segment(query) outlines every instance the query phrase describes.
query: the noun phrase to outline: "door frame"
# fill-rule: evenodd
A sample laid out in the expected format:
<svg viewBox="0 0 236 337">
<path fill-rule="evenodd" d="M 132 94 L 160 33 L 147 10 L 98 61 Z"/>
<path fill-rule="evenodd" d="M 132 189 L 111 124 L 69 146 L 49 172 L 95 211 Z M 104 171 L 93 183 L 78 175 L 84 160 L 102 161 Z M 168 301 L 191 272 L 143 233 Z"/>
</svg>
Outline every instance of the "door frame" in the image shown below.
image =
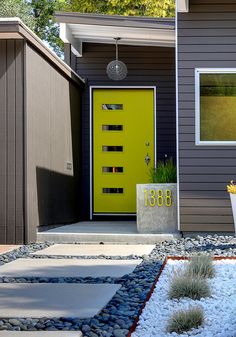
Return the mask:
<svg viewBox="0 0 236 337">
<path fill-rule="evenodd" d="M 99 216 L 107 216 L 116 215 L 121 216 L 134 215 L 132 214 L 127 214 L 129 213 L 121 214 L 113 213 L 109 214 L 105 213 L 94 214 L 93 211 L 93 90 L 96 89 L 152 89 L 154 94 L 154 112 L 153 110 L 154 116 L 154 163 L 156 163 L 156 149 L 157 151 L 156 142 L 157 144 L 156 135 L 156 121 L 157 117 L 156 104 L 156 95 L 157 91 L 156 86 L 112 86 L 107 85 L 101 86 L 91 85 L 89 88 L 89 124 L 90 140 L 89 138 L 90 146 L 90 157 L 89 155 L 90 161 L 90 189 L 89 187 L 90 193 L 90 220 L 92 220 L 94 215 Z"/>
</svg>

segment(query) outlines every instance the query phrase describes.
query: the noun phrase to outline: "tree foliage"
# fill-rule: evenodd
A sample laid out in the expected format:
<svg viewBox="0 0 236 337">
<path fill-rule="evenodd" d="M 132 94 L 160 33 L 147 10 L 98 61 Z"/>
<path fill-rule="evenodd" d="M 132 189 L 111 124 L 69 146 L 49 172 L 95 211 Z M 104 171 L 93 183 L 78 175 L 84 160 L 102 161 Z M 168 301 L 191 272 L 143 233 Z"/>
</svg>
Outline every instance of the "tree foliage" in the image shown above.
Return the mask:
<svg viewBox="0 0 236 337">
<path fill-rule="evenodd" d="M 166 17 L 174 17 L 175 13 L 175 0 L 78 0 L 68 0 L 66 5 L 66 9 L 73 12 L 92 13 L 113 14 L 122 15 L 143 16 Z"/>
<path fill-rule="evenodd" d="M 53 49 L 60 56 L 63 44 L 59 37 L 59 27 L 56 22 L 54 14 L 56 10 L 64 10 L 65 1 L 55 0 L 31 0 L 30 2 L 32 10 L 32 14 L 34 18 L 35 22 L 34 31 L 42 40 L 47 42 Z"/>
<path fill-rule="evenodd" d="M 31 5 L 27 2 L 23 0 L 0 0 L 0 17 L 19 17 L 30 29 L 34 30 L 35 25 L 35 21 L 31 11 L 32 10 Z"/>
<path fill-rule="evenodd" d="M 46 41 L 57 54 L 61 56 L 62 48 L 62 42 L 59 37 L 59 28 L 54 16 L 55 11 L 65 11 L 85 13 L 95 13 L 116 15 L 137 16 L 170 17 L 174 17 L 174 9 L 175 7 L 174 0 L 0 0 L 0 17 L 18 17 L 44 41 Z"/>
</svg>

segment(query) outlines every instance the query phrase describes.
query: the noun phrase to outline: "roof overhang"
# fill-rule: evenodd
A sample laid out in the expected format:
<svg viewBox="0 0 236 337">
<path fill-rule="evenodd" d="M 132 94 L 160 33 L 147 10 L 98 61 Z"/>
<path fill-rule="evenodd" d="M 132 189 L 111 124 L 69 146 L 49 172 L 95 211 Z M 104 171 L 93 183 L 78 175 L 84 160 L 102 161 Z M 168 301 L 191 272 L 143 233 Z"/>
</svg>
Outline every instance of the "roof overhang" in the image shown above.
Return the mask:
<svg viewBox="0 0 236 337">
<path fill-rule="evenodd" d="M 177 0 L 177 8 L 178 12 L 189 12 L 189 0 Z"/>
<path fill-rule="evenodd" d="M 84 80 L 77 75 L 79 74 L 76 73 L 60 58 L 50 49 L 46 46 L 44 42 L 32 31 L 22 22 L 20 18 L 16 17 L 11 17 L 9 18 L 0 18 L 0 40 L 2 39 L 6 40 L 11 39 L 21 39 L 25 40 L 33 46 L 37 50 L 51 63 L 61 72 L 67 77 L 71 79 L 75 82 L 80 85 L 84 85 Z"/>
<path fill-rule="evenodd" d="M 175 47 L 175 21 L 171 18 L 163 18 L 161 19 L 145 17 L 134 17 L 116 16 L 96 14 L 64 13 L 58 12 L 55 17 L 60 24 L 60 38 L 66 43 L 70 43 L 76 56 L 82 56 L 82 46 L 84 42 L 89 43 L 97 43 L 114 44 L 114 38 L 118 37 L 121 38 L 119 44 L 125 45 L 148 46 Z"/>
</svg>

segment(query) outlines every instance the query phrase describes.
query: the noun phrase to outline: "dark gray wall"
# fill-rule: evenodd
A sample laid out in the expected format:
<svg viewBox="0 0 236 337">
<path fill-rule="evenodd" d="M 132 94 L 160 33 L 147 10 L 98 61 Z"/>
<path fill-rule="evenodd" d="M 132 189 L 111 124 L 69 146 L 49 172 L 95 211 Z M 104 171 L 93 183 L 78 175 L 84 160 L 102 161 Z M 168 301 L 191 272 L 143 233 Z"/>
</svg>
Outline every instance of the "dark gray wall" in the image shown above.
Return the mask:
<svg viewBox="0 0 236 337">
<path fill-rule="evenodd" d="M 24 218 L 23 195 L 24 171 L 23 150 L 24 146 L 23 135 L 23 120 L 24 116 L 23 95 L 23 48 L 24 44 L 23 40 L 0 40 L 0 243 L 4 244 L 21 243 L 24 241 Z"/>
<path fill-rule="evenodd" d="M 27 216 L 28 227 L 27 236 L 28 241 L 34 241 L 36 237 L 36 228 L 40 226 L 67 223 L 78 221 L 79 217 L 79 182 L 80 148 L 81 144 L 80 137 L 80 89 L 71 81 L 66 78 L 33 48 L 27 43 L 26 52 L 26 83 L 27 93 L 26 102 L 27 124 Z M 74 165 L 70 168 L 70 163 Z"/>
<path fill-rule="evenodd" d="M 231 179 L 236 180 L 236 147 L 210 146 L 195 146 L 195 102 L 194 69 L 200 67 L 210 68 L 217 67 L 223 68 L 236 67 L 236 1 L 202 0 L 190 0 L 190 13 L 178 13 L 178 45 L 179 99 L 179 151 L 180 185 L 180 210 L 181 230 L 186 231 L 233 231 L 233 220 L 229 197 L 226 191 L 226 185 Z"/>
<path fill-rule="evenodd" d="M 175 92 L 175 52 L 174 48 L 127 46 L 119 46 L 119 58 L 128 65 L 128 75 L 125 80 L 117 82 L 109 80 L 106 74 L 106 67 L 109 62 L 115 58 L 115 45 L 91 44 L 87 43 L 83 45 L 83 57 L 77 59 L 77 73 L 87 80 L 86 86 L 86 90 L 83 96 L 82 129 L 83 163 L 84 163 L 82 175 L 83 177 L 83 218 L 86 219 L 89 217 L 89 159 L 90 152 L 89 147 L 89 139 L 90 135 L 89 124 L 89 87 L 92 85 L 106 85 L 110 86 L 114 85 L 127 86 L 157 86 L 157 159 L 163 159 L 165 155 L 175 158 L 176 154 L 176 141 Z"/>
</svg>

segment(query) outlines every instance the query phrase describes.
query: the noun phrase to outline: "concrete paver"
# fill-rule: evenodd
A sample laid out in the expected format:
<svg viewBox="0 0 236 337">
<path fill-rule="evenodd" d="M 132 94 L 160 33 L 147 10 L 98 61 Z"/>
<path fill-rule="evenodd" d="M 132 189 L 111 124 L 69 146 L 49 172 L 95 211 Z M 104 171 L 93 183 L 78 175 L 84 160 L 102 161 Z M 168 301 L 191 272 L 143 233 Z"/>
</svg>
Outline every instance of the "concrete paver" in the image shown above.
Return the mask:
<svg viewBox="0 0 236 337">
<path fill-rule="evenodd" d="M 68 256 L 66 255 L 77 256 L 97 256 L 101 255 L 110 256 L 128 256 L 133 254 L 139 256 L 141 256 L 145 254 L 149 254 L 153 249 L 156 245 L 124 245 L 120 244 L 114 245 L 106 244 L 102 245 L 96 244 L 56 244 L 33 254 L 36 255 L 61 255 Z"/>
<path fill-rule="evenodd" d="M 0 337 L 81 337 L 83 336 L 81 332 L 77 331 L 73 332 L 75 331 L 0 331 Z"/>
<path fill-rule="evenodd" d="M 20 247 L 20 245 L 0 245 L 0 254 L 4 254 Z"/>
<path fill-rule="evenodd" d="M 37 318 L 46 317 L 50 318 L 55 317 L 68 317 L 87 318 L 92 317 L 100 311 L 112 298 L 120 287 L 120 285 L 107 284 L 71 284 L 61 283 L 57 284 L 37 283 L 2 283 L 0 286 L 0 317 L 30 317 Z"/>
<path fill-rule="evenodd" d="M 104 277 L 108 276 L 113 277 L 121 277 L 126 274 L 132 273 L 136 266 L 141 263 L 141 260 L 122 260 L 88 259 L 25 259 L 21 258 L 1 266 L 0 267 L 0 277 L 74 277 Z"/>
</svg>

